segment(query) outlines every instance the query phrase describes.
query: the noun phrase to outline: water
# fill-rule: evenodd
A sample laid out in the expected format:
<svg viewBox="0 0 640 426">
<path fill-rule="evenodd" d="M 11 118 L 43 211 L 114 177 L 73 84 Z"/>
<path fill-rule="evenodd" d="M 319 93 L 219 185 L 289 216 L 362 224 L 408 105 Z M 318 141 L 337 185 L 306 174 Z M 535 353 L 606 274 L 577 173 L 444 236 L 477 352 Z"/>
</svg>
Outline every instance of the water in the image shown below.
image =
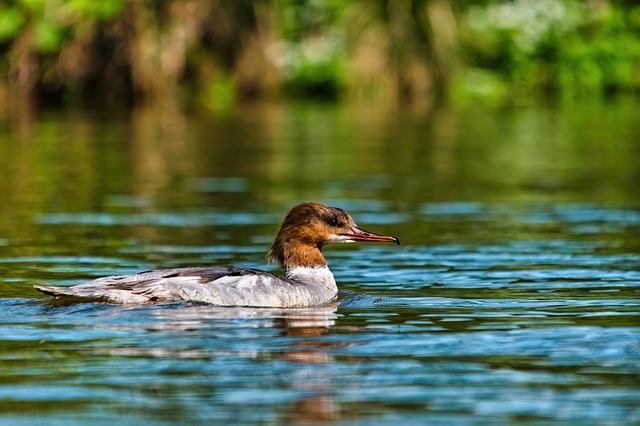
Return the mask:
<svg viewBox="0 0 640 426">
<path fill-rule="evenodd" d="M 247 107 L 230 116 L 184 115 L 168 107 L 140 109 L 115 118 L 74 111 L 0 120 L 0 203 L 0 424 L 201 424 L 576 424 L 615 425 L 640 423 L 640 224 L 640 126 L 637 101 L 624 99 L 596 105 L 424 111 L 387 111 L 326 105 L 275 105 Z M 286 209 L 303 200 L 319 200 L 348 209 L 363 228 L 400 237 L 402 245 L 354 245 L 327 247 L 324 252 L 342 290 L 336 306 L 300 310 L 233 309 L 183 303 L 163 305 L 119 306 L 92 303 L 66 304 L 34 292 L 32 284 L 71 285 L 100 276 L 136 272 L 156 266 L 226 264 L 265 268 L 265 253 Z"/>
</svg>

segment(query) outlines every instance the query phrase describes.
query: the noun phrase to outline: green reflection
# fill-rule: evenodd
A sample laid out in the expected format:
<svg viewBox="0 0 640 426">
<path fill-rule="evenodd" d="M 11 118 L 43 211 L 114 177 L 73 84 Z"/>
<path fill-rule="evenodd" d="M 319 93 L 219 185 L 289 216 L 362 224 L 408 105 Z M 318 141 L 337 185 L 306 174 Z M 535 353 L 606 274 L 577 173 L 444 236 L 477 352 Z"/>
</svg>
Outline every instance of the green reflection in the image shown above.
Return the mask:
<svg viewBox="0 0 640 426">
<path fill-rule="evenodd" d="M 378 200 L 388 203 L 388 211 L 413 211 L 426 202 L 474 200 L 488 202 L 584 201 L 634 206 L 638 203 L 636 186 L 640 170 L 638 100 L 620 99 L 604 104 L 564 106 L 539 106 L 493 109 L 386 110 L 372 106 L 321 104 L 272 104 L 245 106 L 232 115 L 186 114 L 172 105 L 156 105 L 136 108 L 130 116 L 107 117 L 75 112 L 44 112 L 30 121 L 3 120 L 0 150 L 0 201 L 3 206 L 0 229 L 2 240 L 13 244 L 38 240 L 38 251 L 46 250 L 47 241 L 59 241 L 61 233 L 86 244 L 92 239 L 107 245 L 118 244 L 99 228 L 84 232 L 61 226 L 55 230 L 35 224 L 38 214 L 53 212 L 147 213 L 212 208 L 228 211 L 244 210 L 278 215 L 298 200 Z M 154 238 L 145 227 L 134 223 L 122 235 Z M 208 180 L 207 188 L 197 185 Z"/>
</svg>

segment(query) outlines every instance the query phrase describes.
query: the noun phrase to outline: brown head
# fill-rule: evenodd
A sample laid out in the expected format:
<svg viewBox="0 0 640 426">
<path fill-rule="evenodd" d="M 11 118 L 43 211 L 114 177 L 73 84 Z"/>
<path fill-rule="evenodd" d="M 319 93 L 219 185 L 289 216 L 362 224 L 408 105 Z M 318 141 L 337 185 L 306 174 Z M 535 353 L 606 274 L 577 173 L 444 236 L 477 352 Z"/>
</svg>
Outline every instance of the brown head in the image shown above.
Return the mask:
<svg viewBox="0 0 640 426">
<path fill-rule="evenodd" d="M 399 245 L 399 240 L 394 237 L 375 234 L 359 228 L 348 213 L 341 209 L 314 202 L 305 202 L 292 208 L 286 216 L 268 254 L 268 260 L 278 264 L 286 269 L 297 266 L 324 266 L 326 262 L 321 252 L 323 245 L 331 243 L 341 243 L 361 241 L 378 242 L 393 242 Z"/>
</svg>

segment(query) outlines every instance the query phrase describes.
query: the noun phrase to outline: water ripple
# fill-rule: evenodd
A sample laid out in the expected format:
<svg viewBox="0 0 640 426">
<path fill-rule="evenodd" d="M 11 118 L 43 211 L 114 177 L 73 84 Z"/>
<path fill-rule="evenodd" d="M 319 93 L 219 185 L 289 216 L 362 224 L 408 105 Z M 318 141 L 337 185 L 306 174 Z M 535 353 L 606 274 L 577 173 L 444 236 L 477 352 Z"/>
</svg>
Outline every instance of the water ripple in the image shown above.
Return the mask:
<svg viewBox="0 0 640 426">
<path fill-rule="evenodd" d="M 36 254 L 26 249 L 18 255 L 0 257 L 3 274 L 0 303 L 0 397 L 3 422 L 29 425 L 43 413 L 55 423 L 107 424 L 118 412 L 144 424 L 202 423 L 280 424 L 285 419 L 308 418 L 309 413 L 343 424 L 358 422 L 417 424 L 509 424 L 519 420 L 555 424 L 633 424 L 640 421 L 638 381 L 640 374 L 640 266 L 636 238 L 640 215 L 635 209 L 584 204 L 499 204 L 472 202 L 422 203 L 408 211 L 392 214 L 385 203 L 374 201 L 348 205 L 363 226 L 373 223 L 402 234 L 430 235 L 400 246 L 372 245 L 327 248 L 324 252 L 341 289 L 338 303 L 318 309 L 232 309 L 185 303 L 161 305 L 121 306 L 94 303 L 68 304 L 41 297 L 30 284 L 70 285 L 102 275 L 125 273 L 152 266 L 232 263 L 263 268 L 268 238 L 226 239 L 224 243 L 160 240 L 128 233 L 108 253 L 96 249 L 92 255 Z M 275 225 L 279 219 L 266 214 L 206 212 L 125 213 L 55 213 L 38 215 L 35 224 L 52 234 L 77 225 L 99 234 L 104 226 L 140 225 L 189 236 L 197 226 L 223 225 L 234 235 L 249 225 Z M 191 181 L 195 192 L 234 191 L 242 181 Z M 12 240 L 5 240 L 1 248 L 11 248 Z"/>
</svg>

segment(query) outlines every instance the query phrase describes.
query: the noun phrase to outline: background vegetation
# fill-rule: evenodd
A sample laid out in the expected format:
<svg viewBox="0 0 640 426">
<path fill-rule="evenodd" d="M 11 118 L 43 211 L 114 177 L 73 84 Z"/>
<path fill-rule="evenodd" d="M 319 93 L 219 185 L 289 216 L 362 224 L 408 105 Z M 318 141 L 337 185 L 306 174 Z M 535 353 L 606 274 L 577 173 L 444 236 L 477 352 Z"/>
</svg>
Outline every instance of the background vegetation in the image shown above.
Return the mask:
<svg viewBox="0 0 640 426">
<path fill-rule="evenodd" d="M 241 99 L 284 96 L 292 96 L 429 102 L 448 95 L 460 100 L 479 99 L 499 102 L 551 94 L 573 99 L 640 91 L 640 8 L 635 1 L 609 0 L 477 0 L 473 1 L 425 0 L 243 0 L 225 1 L 193 0 L 2 0 L 0 7 L 0 102 L 17 99 L 62 103 L 93 102 L 120 105 L 146 99 L 161 99 L 200 103 L 215 109 L 226 108 Z"/>
</svg>

